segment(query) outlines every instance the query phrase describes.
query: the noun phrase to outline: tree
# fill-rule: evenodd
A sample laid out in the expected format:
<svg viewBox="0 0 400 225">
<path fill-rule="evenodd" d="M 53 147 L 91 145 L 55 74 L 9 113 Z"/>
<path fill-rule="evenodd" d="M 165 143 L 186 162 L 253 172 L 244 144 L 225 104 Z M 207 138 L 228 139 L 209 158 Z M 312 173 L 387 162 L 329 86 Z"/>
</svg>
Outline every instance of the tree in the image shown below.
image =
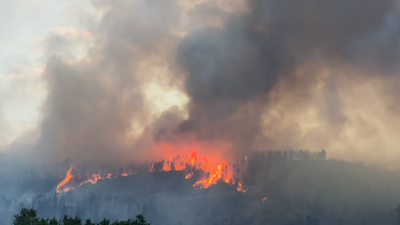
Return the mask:
<svg viewBox="0 0 400 225">
<path fill-rule="evenodd" d="M 49 225 L 59 225 L 59 222 L 54 218 L 49 221 Z"/>
<path fill-rule="evenodd" d="M 322 151 L 317 153 L 317 158 L 321 160 L 325 160 L 326 158 L 326 154 L 327 154 L 325 150 L 323 149 Z"/>
<path fill-rule="evenodd" d="M 130 219 L 127 221 L 116 221 L 110 225 L 150 225 L 145 219 L 143 215 L 141 215 L 141 214 L 136 216 L 136 220 L 130 220 Z M 101 223 L 100 225 L 102 225 Z"/>
<path fill-rule="evenodd" d="M 103 221 L 100 222 L 99 225 L 110 225 L 110 220 L 104 218 Z"/>
<path fill-rule="evenodd" d="M 37 217 L 37 211 L 32 208 L 30 210 L 23 208 L 19 214 L 15 215 L 15 219 L 13 223 L 15 225 L 82 225 L 82 219 L 77 216 L 75 218 L 69 217 L 65 215 L 62 221 L 58 221 L 54 218 L 50 220 L 48 219 L 41 219 Z M 89 219 L 86 220 L 84 225 L 151 225 L 147 223 L 143 215 L 137 215 L 135 220 L 130 219 L 126 221 L 116 221 L 111 224 L 110 220 L 104 218 L 100 223 L 94 223 Z"/>
<path fill-rule="evenodd" d="M 65 214 L 63 221 L 63 225 L 82 225 L 82 224 L 81 217 L 80 219 L 77 215 L 75 218 L 69 217 L 66 215 Z"/>
<path fill-rule="evenodd" d="M 149 225 L 151 224 L 147 223 L 143 215 L 139 214 L 141 215 L 137 215 L 136 217 L 136 221 L 137 223 L 133 225 Z"/>
<path fill-rule="evenodd" d="M 41 225 L 49 225 L 48 221 L 49 223 L 49 219 L 46 219 L 46 220 L 42 218 L 42 220 L 41 218 L 38 224 Z"/>
<path fill-rule="evenodd" d="M 95 225 L 95 223 L 93 223 L 92 224 L 91 219 L 87 219 L 85 222 L 85 225 Z"/>
<path fill-rule="evenodd" d="M 41 225 L 44 223 L 40 223 L 39 218 L 37 218 L 37 211 L 32 208 L 30 209 L 23 208 L 20 213 L 20 214 L 15 215 L 14 218 L 15 218 L 13 224 L 16 225 Z"/>
</svg>

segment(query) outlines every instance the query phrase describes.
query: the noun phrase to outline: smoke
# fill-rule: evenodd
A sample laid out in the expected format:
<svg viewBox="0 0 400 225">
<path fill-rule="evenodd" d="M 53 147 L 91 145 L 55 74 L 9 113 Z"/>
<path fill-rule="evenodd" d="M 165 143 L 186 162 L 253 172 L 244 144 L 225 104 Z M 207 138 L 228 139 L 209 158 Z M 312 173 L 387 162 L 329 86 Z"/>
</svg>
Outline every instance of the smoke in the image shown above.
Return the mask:
<svg viewBox="0 0 400 225">
<path fill-rule="evenodd" d="M 29 147 L 14 146 L 8 151 L 29 151 L 31 162 L 58 161 L 69 157 L 73 160 L 117 164 L 161 158 L 179 153 L 186 147 L 195 145 L 205 152 L 233 157 L 255 150 L 275 149 L 280 150 L 307 148 L 315 150 L 327 149 L 332 158 L 363 161 L 368 164 L 389 168 L 397 168 L 399 141 L 395 138 L 399 125 L 397 100 L 399 80 L 398 75 L 399 44 L 398 4 L 396 0 L 345 0 L 322 2 L 315 0 L 300 1 L 292 0 L 244 0 L 229 4 L 219 1 L 197 1 L 192 3 L 170 0 L 134 0 L 115 1 L 97 0 L 92 4 L 101 16 L 97 23 L 88 23 L 87 31 L 64 30 L 50 34 L 44 42 L 43 53 L 48 58 L 43 78 L 46 83 L 47 96 L 42 109 L 42 119 L 38 127 L 37 140 Z"/>
<path fill-rule="evenodd" d="M 184 38 L 178 49 L 178 61 L 185 72 L 185 92 L 191 97 L 188 105 L 189 119 L 180 124 L 180 131 L 196 133 L 198 138 L 206 140 L 223 139 L 232 144 L 237 151 L 272 148 L 277 149 L 308 148 L 319 149 L 327 148 L 334 151 L 332 156 L 349 160 L 363 160 L 376 165 L 389 161 L 395 150 L 384 136 L 398 129 L 391 126 L 395 115 L 386 105 L 380 105 L 392 94 L 383 89 L 398 83 L 398 77 L 392 72 L 399 70 L 396 62 L 399 58 L 399 40 L 395 38 L 400 29 L 396 20 L 399 11 L 394 7 L 397 1 L 349 1 L 338 1 L 326 3 L 311 0 L 306 2 L 290 1 L 248 1 L 249 11 L 244 14 L 222 14 L 216 6 L 212 7 L 207 3 L 198 6 L 196 12 L 208 15 L 212 12 L 220 15 L 221 27 L 207 27 L 191 33 Z M 356 86 L 361 95 L 378 96 L 373 103 L 376 107 L 384 108 L 387 120 L 380 119 L 371 123 L 371 119 L 379 116 L 363 105 L 357 105 L 363 101 L 353 91 Z M 384 148 L 389 157 L 380 158 L 381 162 L 376 163 L 375 148 Z M 372 137 L 374 149 L 360 143 L 370 141 Z M 372 131 L 379 127 L 386 127 L 379 132 Z M 388 167 L 394 167 L 396 160 L 390 162 Z M 371 83 L 376 83 L 375 87 L 369 90 Z M 359 114 L 354 116 L 354 110 Z M 360 152 L 367 150 L 366 154 Z"/>
<path fill-rule="evenodd" d="M 152 76 L 149 66 L 161 67 L 166 56 L 161 53 L 172 46 L 175 38 L 170 34 L 172 27 L 179 19 L 179 7 L 172 1 L 130 1 L 116 2 L 100 1 L 95 3 L 100 11 L 103 7 L 109 8 L 92 34 L 88 35 L 94 37 L 93 46 L 89 48 L 87 55 L 80 59 L 65 51 L 59 52 L 60 47 L 67 49 L 74 44 L 66 37 L 56 33 L 51 34 L 44 43 L 49 57 L 43 77 L 47 84 L 47 98 L 44 103 L 43 110 L 43 119 L 40 125 L 40 137 L 36 144 L 35 153 L 43 160 L 62 160 L 68 157 L 78 160 L 89 160 L 111 163 L 131 157 L 132 145 L 135 135 L 134 126 L 143 127 L 151 118 L 151 105 L 146 103 L 145 94 L 146 89 L 145 84 L 157 79 L 158 74 Z M 148 15 L 153 19 L 147 20 Z"/>
</svg>

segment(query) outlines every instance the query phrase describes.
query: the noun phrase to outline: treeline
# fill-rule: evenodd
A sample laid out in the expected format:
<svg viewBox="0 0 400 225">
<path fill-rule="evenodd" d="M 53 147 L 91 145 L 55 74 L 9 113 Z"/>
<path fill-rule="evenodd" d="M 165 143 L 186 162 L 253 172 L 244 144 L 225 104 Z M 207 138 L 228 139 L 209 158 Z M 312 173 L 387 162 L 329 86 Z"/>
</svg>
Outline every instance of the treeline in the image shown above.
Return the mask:
<svg viewBox="0 0 400 225">
<path fill-rule="evenodd" d="M 307 149 L 305 150 L 298 150 L 280 151 L 276 151 L 270 150 L 265 153 L 267 161 L 273 161 L 277 162 L 284 161 L 290 160 L 288 161 L 297 160 L 325 160 L 327 155 L 327 153 L 324 149 L 318 152 L 311 152 L 311 151 Z"/>
<path fill-rule="evenodd" d="M 32 208 L 30 209 L 23 208 L 20 213 L 14 216 L 13 225 L 83 225 L 82 222 L 83 222 L 81 218 L 77 216 L 75 218 L 65 215 L 63 219 L 59 221 L 55 218 L 50 219 L 38 218 L 36 210 Z M 104 218 L 101 222 L 97 223 L 93 223 L 90 219 L 86 219 L 84 225 L 151 225 L 147 223 L 143 215 L 137 215 L 135 220 L 130 219 L 126 221 L 116 221 L 112 223 L 107 219 Z"/>
<path fill-rule="evenodd" d="M 28 199 L 22 200 L 15 199 L 0 195 L 0 220 L 0 224 L 11 224 L 13 220 L 13 215 L 19 213 L 22 208 L 34 208 L 40 217 L 51 218 L 54 216 L 58 219 L 63 218 L 64 215 L 69 215 L 78 216 L 82 218 L 90 218 L 97 223 L 106 217 L 112 221 L 119 220 L 127 220 L 133 215 L 143 214 L 147 218 L 152 217 L 153 219 L 158 219 L 155 208 L 155 201 L 151 199 L 142 200 L 131 196 L 123 195 L 124 196 L 106 194 L 102 195 L 90 192 L 85 194 L 69 192 L 61 195 L 54 193 L 51 195 L 38 195 L 29 200 Z M 149 221 L 153 224 L 154 224 L 154 221 Z"/>
</svg>

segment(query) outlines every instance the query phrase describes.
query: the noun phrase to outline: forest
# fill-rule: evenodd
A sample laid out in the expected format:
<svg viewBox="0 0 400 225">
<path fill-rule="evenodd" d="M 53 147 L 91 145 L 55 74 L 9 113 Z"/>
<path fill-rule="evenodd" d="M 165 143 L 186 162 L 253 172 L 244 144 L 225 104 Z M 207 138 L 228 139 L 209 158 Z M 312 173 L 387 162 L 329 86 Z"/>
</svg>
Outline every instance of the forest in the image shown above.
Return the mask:
<svg viewBox="0 0 400 225">
<path fill-rule="evenodd" d="M 54 217 L 51 219 L 37 218 L 37 212 L 34 208 L 29 209 L 23 208 L 20 213 L 14 216 L 13 225 L 82 225 L 82 219 L 77 216 L 73 218 L 65 215 L 62 220 L 58 220 Z M 101 222 L 97 223 L 93 223 L 90 218 L 85 220 L 84 225 L 151 225 L 147 223 L 143 215 L 137 215 L 135 220 L 130 219 L 126 221 L 116 221 L 111 223 L 110 220 L 104 218 Z"/>
<path fill-rule="evenodd" d="M 26 169 L 20 172 L 14 172 L 13 176 L 7 176 L 11 173 L 0 173 L 1 182 L 0 187 L 0 221 L 7 225 L 13 223 L 13 215 L 20 214 L 21 209 L 36 209 L 38 218 L 54 218 L 59 222 L 80 218 L 83 224 L 88 219 L 94 223 L 107 222 L 106 218 L 110 221 L 127 221 L 141 213 L 151 225 L 256 224 L 299 225 L 400 225 L 400 196 L 398 190 L 400 190 L 399 171 L 387 171 L 365 166 L 360 163 L 325 159 L 326 151 L 314 152 L 300 150 L 283 152 L 271 151 L 255 152 L 247 157 L 248 162 L 237 171 L 242 178 L 246 193 L 238 192 L 235 187 L 221 182 L 206 189 L 195 189 L 192 185 L 197 178 L 195 173 L 191 179 L 185 179 L 185 173 L 181 171 L 155 172 L 142 171 L 129 176 L 112 179 L 99 180 L 96 184 L 89 183 L 65 193 L 56 193 L 55 188 L 61 177 L 51 175 L 51 171 L 57 171 L 57 167 L 51 168 L 47 167 Z M 63 170 L 63 165 L 58 166 Z"/>
</svg>

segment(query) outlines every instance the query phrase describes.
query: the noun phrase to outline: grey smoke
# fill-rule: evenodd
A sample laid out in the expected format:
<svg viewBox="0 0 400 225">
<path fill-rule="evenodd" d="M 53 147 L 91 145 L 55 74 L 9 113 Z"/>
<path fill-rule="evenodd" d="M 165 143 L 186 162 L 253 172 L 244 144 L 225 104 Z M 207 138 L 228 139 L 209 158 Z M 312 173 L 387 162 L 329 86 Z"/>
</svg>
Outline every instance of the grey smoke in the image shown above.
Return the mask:
<svg viewBox="0 0 400 225">
<path fill-rule="evenodd" d="M 318 78 L 318 70 L 299 79 L 295 76 L 298 70 L 308 64 L 323 64 L 350 65 L 362 71 L 366 68 L 372 68 L 382 74 L 397 68 L 399 40 L 396 35 L 399 30 L 398 24 L 393 20 L 398 14 L 395 8 L 397 1 L 335 1 L 323 2 L 314 0 L 304 1 L 259 1 L 248 1 L 250 10 L 246 15 L 224 14 L 209 2 L 200 5 L 193 11 L 207 15 L 211 13 L 219 15 L 223 21 L 223 27 L 205 28 L 191 33 L 184 38 L 178 49 L 178 62 L 185 72 L 185 92 L 190 96 L 189 111 L 189 119 L 179 126 L 180 131 L 196 133 L 199 138 L 204 140 L 223 139 L 235 143 L 235 147 L 241 151 L 274 146 L 271 142 L 275 142 L 261 133 L 262 117 L 268 108 L 271 89 L 275 87 L 278 81 L 284 80 L 284 92 L 289 93 L 302 92 L 296 98 L 297 104 L 307 104 L 310 98 L 312 87 Z M 327 120 L 334 124 L 337 132 L 341 132 L 341 127 L 346 121 L 338 95 L 343 78 L 339 76 L 328 81 L 324 94 L 328 107 L 323 112 Z M 376 38 L 383 35 L 384 40 Z"/>
<path fill-rule="evenodd" d="M 341 138 L 356 122 L 349 120 L 346 105 L 343 101 L 343 90 L 351 90 L 351 85 L 370 79 L 378 79 L 383 82 L 385 96 L 381 100 L 388 104 L 386 111 L 392 116 L 399 109 L 393 105 L 397 98 L 387 96 L 398 93 L 396 86 L 398 81 L 391 82 L 396 77 L 399 45 L 398 0 L 371 1 L 346 0 L 322 2 L 315 0 L 300 1 L 290 0 L 245 0 L 246 10 L 226 10 L 223 3 L 216 1 L 194 2 L 188 12 L 181 2 L 171 0 L 127 1 L 94 1 L 94 8 L 105 13 L 99 23 L 88 27 L 94 37 L 94 43 L 84 58 L 78 60 L 67 50 L 75 45 L 71 40 L 56 33 L 51 33 L 45 42 L 44 52 L 48 59 L 43 77 L 47 85 L 47 97 L 43 106 L 42 117 L 32 155 L 28 161 L 59 161 L 69 157 L 76 161 L 85 160 L 118 164 L 160 157 L 154 147 L 159 142 L 175 142 L 189 136 L 201 141 L 230 143 L 234 154 L 242 155 L 252 150 L 306 148 L 310 145 L 318 150 L 342 142 Z M 146 84 L 154 81 L 160 83 L 167 89 L 179 89 L 189 97 L 187 118 L 183 109 L 169 108 L 157 116 L 151 115 L 151 103 L 145 98 Z M 305 130 L 297 117 L 309 111 L 318 106 L 316 121 L 320 129 Z M 341 153 L 335 148 L 333 156 L 344 158 L 369 157 L 346 149 Z M 143 69 L 143 64 L 149 68 L 161 66 L 169 71 L 162 75 L 150 75 L 149 71 Z M 138 137 L 132 138 L 132 121 L 136 121 L 144 130 Z M 193 22 L 197 17 L 214 22 L 197 25 Z M 356 126 L 364 131 L 370 126 L 366 121 Z M 363 134 L 354 143 L 360 143 L 369 138 L 368 134 Z M 279 114 L 266 122 L 266 117 L 276 110 Z M 16 143 L 9 149 L 30 148 Z M 321 75 L 321 68 L 328 68 L 329 75 Z"/>
</svg>

